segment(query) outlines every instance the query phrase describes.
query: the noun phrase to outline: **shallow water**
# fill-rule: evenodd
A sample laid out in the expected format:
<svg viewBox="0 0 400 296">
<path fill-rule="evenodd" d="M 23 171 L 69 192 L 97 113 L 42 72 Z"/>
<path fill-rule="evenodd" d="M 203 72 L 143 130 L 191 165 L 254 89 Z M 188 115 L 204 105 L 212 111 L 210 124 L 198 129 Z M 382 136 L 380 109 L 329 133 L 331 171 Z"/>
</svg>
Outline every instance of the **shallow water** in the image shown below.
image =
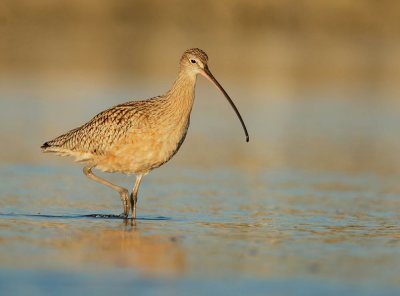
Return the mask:
<svg viewBox="0 0 400 296">
<path fill-rule="evenodd" d="M 244 295 L 398 295 L 400 290 L 400 165 L 398 129 L 400 125 L 399 106 L 395 101 L 368 100 L 363 97 L 318 95 L 306 97 L 265 97 L 238 89 L 231 90 L 241 111 L 250 132 L 250 143 L 245 143 L 240 125 L 224 100 L 215 93 L 204 89 L 200 82 L 187 140 L 172 161 L 144 178 L 139 192 L 138 217 L 136 221 L 121 219 L 122 206 L 117 194 L 110 189 L 89 180 L 83 175 L 80 166 L 58 157 L 41 153 L 39 147 L 44 142 L 80 124 L 98 112 L 128 97 L 129 89 L 121 89 L 122 94 L 101 89 L 70 102 L 68 93 L 61 92 L 58 101 L 27 90 L 23 95 L 1 95 L 0 108 L 0 290 L 7 295 L 51 295 L 131 293 L 177 295 Z M 133 177 L 104 174 L 111 181 L 129 188 L 133 185 Z"/>
<path fill-rule="evenodd" d="M 397 176 L 383 178 L 372 173 L 350 173 L 277 168 L 262 171 L 255 177 L 245 170 L 232 167 L 204 169 L 196 167 L 167 166 L 151 174 L 144 179 L 139 198 L 137 221 L 125 220 L 115 216 L 105 217 L 101 215 L 118 215 L 122 210 L 118 196 L 110 190 L 85 179 L 77 166 L 12 166 L 1 167 L 2 190 L 0 224 L 1 231 L 0 252 L 0 285 L 3 290 L 22 294 L 29 290 L 31 295 L 55 292 L 64 296 L 74 293 L 95 293 L 104 295 L 112 292 L 150 294 L 161 292 L 166 295 L 187 294 L 213 294 L 332 295 L 340 293 L 351 295 L 395 295 L 400 285 L 400 203 Z M 115 175 L 109 176 L 115 183 L 130 185 L 131 178 Z"/>
</svg>

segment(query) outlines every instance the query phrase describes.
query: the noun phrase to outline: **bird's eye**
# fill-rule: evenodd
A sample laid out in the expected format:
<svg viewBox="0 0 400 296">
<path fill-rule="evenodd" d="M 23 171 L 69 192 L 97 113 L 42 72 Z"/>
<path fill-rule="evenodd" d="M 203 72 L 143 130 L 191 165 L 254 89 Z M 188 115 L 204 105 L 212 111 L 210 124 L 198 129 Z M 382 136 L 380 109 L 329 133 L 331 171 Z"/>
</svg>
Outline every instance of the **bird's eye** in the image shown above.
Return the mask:
<svg viewBox="0 0 400 296">
<path fill-rule="evenodd" d="M 191 59 L 190 62 L 194 64 L 197 62 L 193 59 Z"/>
</svg>

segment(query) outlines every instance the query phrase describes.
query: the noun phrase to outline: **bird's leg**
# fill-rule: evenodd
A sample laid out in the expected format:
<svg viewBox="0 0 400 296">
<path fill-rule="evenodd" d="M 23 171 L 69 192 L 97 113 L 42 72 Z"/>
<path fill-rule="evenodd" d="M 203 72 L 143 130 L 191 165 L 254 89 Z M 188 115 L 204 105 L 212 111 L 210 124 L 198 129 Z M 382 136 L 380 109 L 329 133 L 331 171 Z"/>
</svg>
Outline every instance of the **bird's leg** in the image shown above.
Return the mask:
<svg viewBox="0 0 400 296">
<path fill-rule="evenodd" d="M 129 212 L 129 201 L 128 194 L 129 194 L 128 190 L 122 187 L 116 185 L 104 179 L 93 174 L 92 169 L 94 167 L 88 166 L 87 166 L 83 168 L 83 170 L 84 174 L 89 178 L 93 180 L 109 187 L 117 191 L 120 195 L 121 200 L 123 204 L 123 209 L 124 211 L 122 215 L 126 217 L 128 216 Z"/>
<path fill-rule="evenodd" d="M 130 196 L 130 200 L 132 215 L 132 219 L 136 219 L 136 211 L 137 197 L 138 191 L 143 174 L 138 174 L 136 177 L 135 183 L 131 194 Z"/>
</svg>

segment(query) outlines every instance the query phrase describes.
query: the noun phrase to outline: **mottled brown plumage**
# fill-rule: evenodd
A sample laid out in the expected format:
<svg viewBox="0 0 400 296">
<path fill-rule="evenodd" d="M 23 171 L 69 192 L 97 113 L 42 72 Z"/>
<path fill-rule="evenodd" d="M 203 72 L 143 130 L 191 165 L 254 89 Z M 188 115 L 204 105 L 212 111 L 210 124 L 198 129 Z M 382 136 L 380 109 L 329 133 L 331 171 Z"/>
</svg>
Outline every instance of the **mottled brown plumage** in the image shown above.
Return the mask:
<svg viewBox="0 0 400 296">
<path fill-rule="evenodd" d="M 184 140 L 189 126 L 190 115 L 194 99 L 194 91 L 197 74 L 203 75 L 217 86 L 225 95 L 239 117 L 245 131 L 248 140 L 247 131 L 238 111 L 226 93 L 212 75 L 207 66 L 208 57 L 204 51 L 196 48 L 185 51 L 181 58 L 178 76 L 170 91 L 164 95 L 141 101 L 134 101 L 117 105 L 100 113 L 87 123 L 43 144 L 41 148 L 46 152 L 53 152 L 63 156 L 73 156 L 78 161 L 85 163 L 84 173 L 90 178 L 114 189 L 120 193 L 124 208 L 124 217 L 128 215 L 130 205 L 132 210 L 132 217 L 136 218 L 136 211 L 137 193 L 142 176 L 165 163 L 177 152 Z M 127 174 L 136 174 L 137 178 L 129 201 L 128 191 L 97 176 L 92 173 L 93 168 L 108 172 L 119 172 Z"/>
</svg>

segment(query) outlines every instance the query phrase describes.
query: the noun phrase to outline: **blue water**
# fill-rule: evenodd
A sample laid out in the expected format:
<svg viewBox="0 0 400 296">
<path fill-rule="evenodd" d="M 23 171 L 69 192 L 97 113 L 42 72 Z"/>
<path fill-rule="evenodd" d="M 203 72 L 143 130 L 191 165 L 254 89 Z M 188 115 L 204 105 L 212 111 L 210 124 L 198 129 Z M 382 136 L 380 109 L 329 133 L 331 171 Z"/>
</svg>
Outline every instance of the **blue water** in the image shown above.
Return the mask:
<svg viewBox="0 0 400 296">
<path fill-rule="evenodd" d="M 139 196 L 137 221 L 121 219 L 118 215 L 122 210 L 118 194 L 85 178 L 78 166 L 3 165 L 0 170 L 2 182 L 0 205 L 0 289 L 7 295 L 51 295 L 133 293 L 144 295 L 243 295 L 397 295 L 400 291 L 400 203 L 398 196 L 400 189 L 395 175 L 383 177 L 369 172 L 354 172 L 309 170 L 276 166 L 250 175 L 249 169 L 236 167 L 210 168 L 167 166 L 145 177 Z M 128 187 L 132 185 L 132 178 L 118 175 L 104 175 L 114 182 Z"/>
<path fill-rule="evenodd" d="M 133 293 L 144 295 L 380 295 L 400 295 L 400 167 L 398 129 L 399 124 L 398 103 L 338 97 L 266 98 L 260 93 L 246 93 L 246 103 L 240 107 L 250 133 L 250 143 L 245 143 L 240 126 L 229 107 L 212 99 L 197 100 L 192 115 L 188 137 L 181 149 L 171 162 L 144 177 L 139 193 L 137 221 L 125 220 L 118 215 L 122 212 L 121 200 L 114 191 L 87 179 L 79 166 L 53 155 L 43 155 L 39 148 L 43 142 L 82 123 L 103 109 L 120 102 L 120 96 L 105 99 L 101 93 L 71 102 L 66 92 L 63 99 L 32 97 L 28 91 L 26 98 L 2 95 L 0 114 L 0 247 L 0 295 L 51 295 Z M 101 174 L 112 182 L 130 189 L 133 185 L 133 176 Z"/>
<path fill-rule="evenodd" d="M 1 271 L 0 272 L 0 286 L 3 295 L 106 295 L 130 293 L 144 295 L 278 295 L 296 295 L 303 296 L 314 295 L 362 295 L 366 296 L 375 295 L 398 295 L 399 289 L 385 286 L 377 286 L 372 283 L 363 285 L 357 285 L 326 280 L 320 281 L 298 278 L 286 279 L 269 279 L 265 280 L 255 279 L 230 279 L 216 280 L 210 279 L 206 280 L 189 278 L 168 280 L 162 279 L 149 279 L 137 277 L 127 271 L 115 274 L 96 274 L 41 271 Z M 14 280 L 18 279 L 20 283 L 16 285 Z"/>
</svg>

